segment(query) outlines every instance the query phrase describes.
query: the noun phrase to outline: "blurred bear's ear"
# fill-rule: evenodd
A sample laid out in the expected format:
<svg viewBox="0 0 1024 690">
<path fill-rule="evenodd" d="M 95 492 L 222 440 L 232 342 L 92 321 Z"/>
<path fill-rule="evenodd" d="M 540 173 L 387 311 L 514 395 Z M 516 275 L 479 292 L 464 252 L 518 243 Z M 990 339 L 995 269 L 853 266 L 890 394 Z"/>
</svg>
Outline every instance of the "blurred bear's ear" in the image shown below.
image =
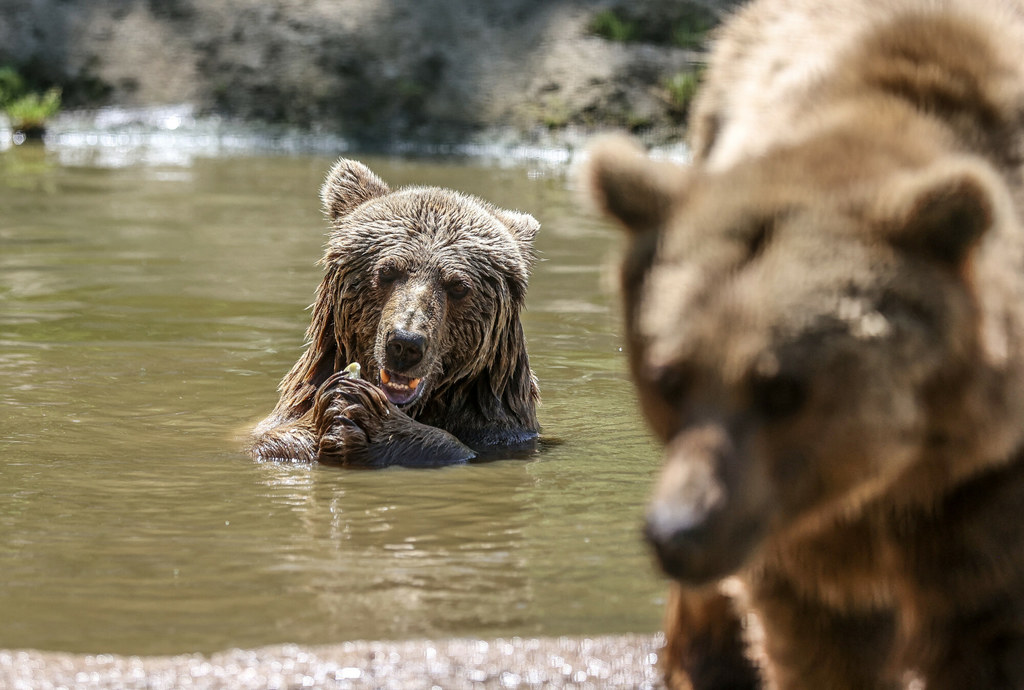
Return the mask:
<svg viewBox="0 0 1024 690">
<path fill-rule="evenodd" d="M 591 200 L 605 213 L 615 218 L 633 235 L 660 228 L 666 219 L 676 199 L 680 198 L 688 177 L 685 170 L 673 163 L 651 160 L 636 143 L 622 136 L 605 136 L 597 139 L 589 148 L 589 159 L 584 163 L 581 180 Z"/>
<path fill-rule="evenodd" d="M 344 158 L 337 161 L 327 176 L 320 193 L 324 213 L 332 221 L 350 213 L 353 209 L 369 199 L 385 195 L 390 192 L 389 187 L 362 163 Z"/>
<path fill-rule="evenodd" d="M 502 223 L 506 225 L 526 252 L 531 253 L 535 237 L 540 228 L 540 223 L 531 215 L 524 213 L 502 209 L 492 208 L 492 212 Z"/>
<path fill-rule="evenodd" d="M 888 241 L 897 248 L 956 268 L 964 261 L 972 248 L 995 221 L 1002 186 L 997 176 L 984 165 L 969 160 L 943 164 L 896 181 L 890 185 L 879 201 L 878 214 Z"/>
</svg>

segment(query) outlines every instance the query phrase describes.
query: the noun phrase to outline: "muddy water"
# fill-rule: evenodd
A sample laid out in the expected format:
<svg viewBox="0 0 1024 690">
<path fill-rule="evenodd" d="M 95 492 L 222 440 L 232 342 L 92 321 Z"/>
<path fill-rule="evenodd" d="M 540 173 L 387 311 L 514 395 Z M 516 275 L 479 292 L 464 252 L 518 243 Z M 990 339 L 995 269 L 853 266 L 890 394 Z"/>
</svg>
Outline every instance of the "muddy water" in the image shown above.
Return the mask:
<svg viewBox="0 0 1024 690">
<path fill-rule="evenodd" d="M 616 299 L 604 285 L 605 267 L 619 240 L 606 226 L 579 213 L 564 168 L 526 163 L 502 167 L 462 161 L 363 158 L 392 184 L 424 183 L 454 187 L 536 215 L 543 225 L 525 320 L 532 361 L 543 387 L 540 416 L 549 447 L 534 458 L 435 470 L 348 471 L 314 466 L 253 463 L 240 452 L 240 434 L 274 405 L 276 383 L 300 353 L 324 235 L 316 191 L 333 156 L 246 156 L 128 161 L 18 147 L 0 156 L 0 648 L 168 655 L 284 643 L 327 644 L 346 640 L 649 633 L 658 628 L 665 587 L 638 538 L 642 506 L 657 466 L 657 453 L 639 420 L 624 372 Z"/>
</svg>

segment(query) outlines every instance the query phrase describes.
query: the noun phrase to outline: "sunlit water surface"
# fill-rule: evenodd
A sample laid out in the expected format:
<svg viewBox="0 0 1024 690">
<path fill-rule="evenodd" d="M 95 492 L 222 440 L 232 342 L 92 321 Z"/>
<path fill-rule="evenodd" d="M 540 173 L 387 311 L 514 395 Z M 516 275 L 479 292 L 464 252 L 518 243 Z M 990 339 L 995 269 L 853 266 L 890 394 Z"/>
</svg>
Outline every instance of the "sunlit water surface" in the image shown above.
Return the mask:
<svg viewBox="0 0 1024 690">
<path fill-rule="evenodd" d="M 543 436 L 556 442 L 533 458 L 434 470 L 347 471 L 331 467 L 254 463 L 241 452 L 241 434 L 275 404 L 277 383 L 300 352 L 325 235 L 316 195 L 332 154 L 125 159 L 106 152 L 10 147 L 0 160 L 0 647 L 131 654 L 166 654 L 290 642 L 318 644 L 360 639 L 651 632 L 658 628 L 665 588 L 638 536 L 642 509 L 659 460 L 639 417 L 625 371 L 618 306 L 605 274 L 620 240 L 606 225 L 581 212 L 565 168 L 534 162 L 499 166 L 469 161 L 363 158 L 392 185 L 417 183 L 454 187 L 536 215 L 543 225 L 524 321 L 533 365 L 541 383 Z"/>
</svg>

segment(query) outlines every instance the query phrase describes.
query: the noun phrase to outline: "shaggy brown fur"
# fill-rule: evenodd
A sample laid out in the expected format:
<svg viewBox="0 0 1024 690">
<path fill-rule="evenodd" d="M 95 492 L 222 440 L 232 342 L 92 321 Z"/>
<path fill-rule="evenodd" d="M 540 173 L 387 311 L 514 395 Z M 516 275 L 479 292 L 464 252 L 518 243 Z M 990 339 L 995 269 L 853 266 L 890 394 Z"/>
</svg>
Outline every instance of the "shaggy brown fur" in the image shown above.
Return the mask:
<svg viewBox="0 0 1024 690">
<path fill-rule="evenodd" d="M 631 367 L 645 414 L 666 447 L 664 469 L 649 509 L 647 533 L 665 570 L 681 583 L 668 630 L 669 680 L 678 687 L 712 632 L 741 629 L 710 587 L 734 573 L 747 589 L 741 607 L 757 614 L 765 632 L 758 659 L 766 685 L 781 688 L 895 688 L 921 678 L 929 690 L 973 687 L 1024 688 L 1024 523 L 1017 516 L 1024 499 L 1024 186 L 1024 5 L 1006 0 L 757 0 L 724 26 L 693 114 L 694 164 L 687 169 L 650 161 L 624 141 L 607 141 L 593 149 L 589 180 L 598 203 L 627 228 L 632 244 L 622 268 Z M 715 644 L 702 666 L 731 662 L 729 640 Z"/>
<path fill-rule="evenodd" d="M 356 466 L 435 465 L 464 462 L 487 450 L 531 448 L 538 436 L 536 380 L 531 372 L 520 317 L 533 258 L 532 242 L 540 225 L 529 215 L 500 209 L 476 198 L 445 189 L 412 186 L 394 191 L 361 163 L 342 159 L 332 169 L 320 193 L 332 230 L 322 262 L 326 270 L 313 304 L 308 348 L 280 384 L 281 397 L 273 412 L 254 430 L 251 452 L 255 458 L 312 460 Z M 357 380 L 342 371 L 351 361 L 360 363 L 365 380 Z"/>
<path fill-rule="evenodd" d="M 759 687 L 758 671 L 746 653 L 743 628 L 733 600 L 724 594 L 674 585 L 671 590 L 664 621 L 666 643 L 658 657 L 667 685 L 673 689 L 712 688 L 739 690 Z"/>
</svg>

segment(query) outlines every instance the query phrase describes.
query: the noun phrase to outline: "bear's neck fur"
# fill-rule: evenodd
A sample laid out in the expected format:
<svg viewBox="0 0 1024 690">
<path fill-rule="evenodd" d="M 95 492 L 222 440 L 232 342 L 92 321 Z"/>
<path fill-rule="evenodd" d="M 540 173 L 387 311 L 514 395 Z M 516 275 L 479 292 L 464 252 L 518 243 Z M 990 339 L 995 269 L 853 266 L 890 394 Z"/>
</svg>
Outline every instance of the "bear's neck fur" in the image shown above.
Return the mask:
<svg viewBox="0 0 1024 690">
<path fill-rule="evenodd" d="M 539 395 L 537 384 L 530 368 L 523 329 L 516 317 L 495 342 L 495 356 L 486 368 L 477 375 L 444 383 L 428 397 L 420 409 L 412 411 L 412 416 L 423 423 L 446 429 L 465 443 L 477 449 L 489 446 L 517 446 L 535 439 L 539 428 L 536 416 L 536 405 Z"/>
</svg>

